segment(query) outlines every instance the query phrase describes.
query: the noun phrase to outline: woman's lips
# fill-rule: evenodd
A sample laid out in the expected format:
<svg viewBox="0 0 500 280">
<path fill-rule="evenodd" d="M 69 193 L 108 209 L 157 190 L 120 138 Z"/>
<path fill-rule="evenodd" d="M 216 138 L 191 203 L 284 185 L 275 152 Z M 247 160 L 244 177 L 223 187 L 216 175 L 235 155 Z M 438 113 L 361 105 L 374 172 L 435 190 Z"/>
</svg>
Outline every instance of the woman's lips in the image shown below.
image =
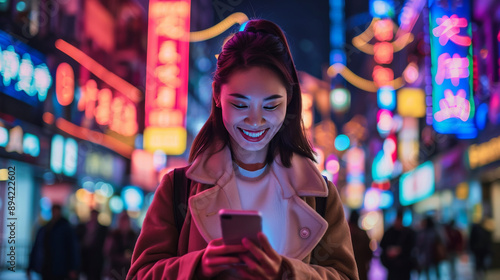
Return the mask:
<svg viewBox="0 0 500 280">
<path fill-rule="evenodd" d="M 241 134 L 243 138 L 244 138 L 248 141 L 253 142 L 258 142 L 262 140 L 266 135 L 269 129 L 255 131 L 245 130 L 239 128 Z"/>
</svg>

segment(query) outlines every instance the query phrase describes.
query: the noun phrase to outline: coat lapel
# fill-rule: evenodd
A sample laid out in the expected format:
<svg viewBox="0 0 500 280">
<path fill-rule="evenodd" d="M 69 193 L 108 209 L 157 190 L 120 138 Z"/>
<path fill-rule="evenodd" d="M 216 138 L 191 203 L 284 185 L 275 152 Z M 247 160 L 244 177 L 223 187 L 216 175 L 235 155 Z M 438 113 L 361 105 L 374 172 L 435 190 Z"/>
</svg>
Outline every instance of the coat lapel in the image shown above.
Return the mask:
<svg viewBox="0 0 500 280">
<path fill-rule="evenodd" d="M 284 168 L 277 157 L 272 167 L 272 171 L 276 177 L 282 191 L 283 199 L 288 200 L 287 217 L 287 229 L 284 237 L 287 242 L 287 246 L 283 255 L 301 260 L 305 258 L 319 242 L 327 229 L 328 223 L 300 197 L 305 196 L 328 196 L 328 189 L 324 180 L 312 161 L 296 155 L 292 159 L 292 168 Z M 185 175 L 194 181 L 215 186 L 192 196 L 189 200 L 189 208 L 193 219 L 200 233 L 207 243 L 214 239 L 222 237 L 218 213 L 219 209 L 241 209 L 241 204 L 238 192 L 229 147 L 225 148 L 215 153 L 206 152 L 195 160 Z"/>
</svg>

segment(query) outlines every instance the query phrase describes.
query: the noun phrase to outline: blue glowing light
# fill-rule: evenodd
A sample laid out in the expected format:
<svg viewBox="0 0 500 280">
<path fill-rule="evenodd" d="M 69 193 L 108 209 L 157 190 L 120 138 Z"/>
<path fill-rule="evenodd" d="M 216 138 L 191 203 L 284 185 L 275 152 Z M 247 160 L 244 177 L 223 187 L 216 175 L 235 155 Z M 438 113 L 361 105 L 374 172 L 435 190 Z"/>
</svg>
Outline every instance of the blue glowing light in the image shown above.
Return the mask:
<svg viewBox="0 0 500 280">
<path fill-rule="evenodd" d="M 373 17 L 382 18 L 388 18 L 393 17 L 395 13 L 394 10 L 394 4 L 393 0 L 371 0 L 370 3 L 370 12 Z"/>
<path fill-rule="evenodd" d="M 350 147 L 350 140 L 348 136 L 343 134 L 341 134 L 337 136 L 334 143 L 335 147 L 338 151 L 343 151 Z"/>
<path fill-rule="evenodd" d="M 416 168 L 412 172 L 404 173 L 400 178 L 400 193 L 399 197 L 401 205 L 406 206 L 417 202 L 429 197 L 434 193 L 435 189 L 435 176 L 434 165 L 431 161 L 427 161 Z"/>
<path fill-rule="evenodd" d="M 2 147 L 6 147 L 8 143 L 9 135 L 9 133 L 7 129 L 3 127 L 0 127 L 0 146 Z"/>
<path fill-rule="evenodd" d="M 27 7 L 25 2 L 23 1 L 19 1 L 16 6 L 16 10 L 19 12 L 23 12 L 26 10 L 26 6 Z"/>
<path fill-rule="evenodd" d="M 473 181 L 469 183 L 469 188 L 468 201 L 469 205 L 473 205 L 480 204 L 482 201 L 482 188 L 479 182 L 477 181 Z"/>
<path fill-rule="evenodd" d="M 383 151 L 379 151 L 377 155 L 375 157 L 372 166 L 372 177 L 374 181 L 382 181 L 386 180 L 390 178 L 394 169 L 394 165 L 392 161 L 391 156 L 387 154 Z"/>
<path fill-rule="evenodd" d="M 248 21 L 247 21 L 243 23 L 240 27 L 239 31 L 244 31 L 246 27 L 246 26 L 248 23 Z"/>
<path fill-rule="evenodd" d="M 23 152 L 34 157 L 38 157 L 40 153 L 40 142 L 38 137 L 34 135 L 29 133 L 25 133 L 24 135 L 23 144 Z"/>
<path fill-rule="evenodd" d="M 77 167 L 78 150 L 78 146 L 77 141 L 71 138 L 67 138 L 65 143 L 64 152 L 64 163 L 63 170 L 64 174 L 68 176 L 72 176 L 75 175 Z"/>
<path fill-rule="evenodd" d="M 144 198 L 144 194 L 142 190 L 140 188 L 133 186 L 127 186 L 122 189 L 122 193 L 121 194 L 122 198 L 125 203 L 125 207 L 127 210 L 134 211 L 138 211 L 141 209 L 143 202 Z"/>
<path fill-rule="evenodd" d="M 393 110 L 395 109 L 396 105 L 396 94 L 394 88 L 390 87 L 381 87 L 377 92 L 377 102 L 380 109 Z"/>
<path fill-rule="evenodd" d="M 122 198 L 118 196 L 114 196 L 110 198 L 109 203 L 110 210 L 114 213 L 117 214 L 122 212 L 124 208 L 124 204 Z"/>
<path fill-rule="evenodd" d="M 489 108 L 487 103 L 482 103 L 484 104 L 479 105 L 477 109 L 476 116 L 476 124 L 478 129 L 483 130 L 485 128 L 488 117 Z"/>
<path fill-rule="evenodd" d="M 380 195 L 380 203 L 379 207 L 382 209 L 387 209 L 391 207 L 393 205 L 394 201 L 394 197 L 391 191 L 382 191 Z"/>
<path fill-rule="evenodd" d="M 64 140 L 63 136 L 59 135 L 54 135 L 53 139 L 52 137 L 51 150 L 50 165 L 53 172 L 56 173 L 60 174 L 62 172 L 63 164 L 64 141 Z"/>
<path fill-rule="evenodd" d="M 93 181 L 89 181 L 92 180 L 88 177 L 84 177 L 88 180 L 84 182 L 83 181 L 82 187 L 86 190 L 92 193 L 94 192 L 94 189 L 95 185 Z"/>
<path fill-rule="evenodd" d="M 410 227 L 412 223 L 413 219 L 413 215 L 411 211 L 412 210 L 406 209 L 403 214 L 403 220 L 402 222 L 403 226 L 408 227 Z"/>
<path fill-rule="evenodd" d="M 40 203 L 41 209 L 46 210 L 51 210 L 52 204 L 51 200 L 49 200 L 51 199 L 47 197 L 43 197 L 40 199 Z"/>
</svg>

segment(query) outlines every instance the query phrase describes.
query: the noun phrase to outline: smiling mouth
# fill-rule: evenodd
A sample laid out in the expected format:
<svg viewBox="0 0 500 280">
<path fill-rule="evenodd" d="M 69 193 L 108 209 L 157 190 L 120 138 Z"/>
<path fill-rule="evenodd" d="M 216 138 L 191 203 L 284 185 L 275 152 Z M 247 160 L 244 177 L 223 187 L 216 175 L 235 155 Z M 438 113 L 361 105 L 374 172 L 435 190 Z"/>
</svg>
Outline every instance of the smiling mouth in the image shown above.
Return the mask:
<svg viewBox="0 0 500 280">
<path fill-rule="evenodd" d="M 242 136 L 247 140 L 251 142 L 257 142 L 263 139 L 267 133 L 268 129 L 257 131 L 250 131 L 239 128 L 240 131 Z"/>
</svg>

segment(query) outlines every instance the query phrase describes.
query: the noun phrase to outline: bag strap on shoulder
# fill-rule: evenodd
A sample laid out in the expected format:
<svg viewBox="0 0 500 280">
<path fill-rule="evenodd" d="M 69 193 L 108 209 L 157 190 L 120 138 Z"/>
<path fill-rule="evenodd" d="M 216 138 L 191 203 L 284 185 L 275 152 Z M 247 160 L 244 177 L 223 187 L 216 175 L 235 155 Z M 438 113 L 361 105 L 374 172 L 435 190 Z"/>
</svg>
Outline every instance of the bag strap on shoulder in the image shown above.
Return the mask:
<svg viewBox="0 0 500 280">
<path fill-rule="evenodd" d="M 316 202 L 316 212 L 321 215 L 321 217 L 325 218 L 327 197 L 317 197 L 315 198 Z M 326 176 L 323 176 L 324 179 L 328 187 L 328 180 Z"/>
<path fill-rule="evenodd" d="M 186 168 L 175 168 L 174 171 L 173 182 L 174 180 L 173 191 L 173 196 L 174 218 L 176 227 L 179 234 L 184 223 L 187 211 L 189 195 L 190 193 L 191 180 L 185 176 Z"/>
</svg>

